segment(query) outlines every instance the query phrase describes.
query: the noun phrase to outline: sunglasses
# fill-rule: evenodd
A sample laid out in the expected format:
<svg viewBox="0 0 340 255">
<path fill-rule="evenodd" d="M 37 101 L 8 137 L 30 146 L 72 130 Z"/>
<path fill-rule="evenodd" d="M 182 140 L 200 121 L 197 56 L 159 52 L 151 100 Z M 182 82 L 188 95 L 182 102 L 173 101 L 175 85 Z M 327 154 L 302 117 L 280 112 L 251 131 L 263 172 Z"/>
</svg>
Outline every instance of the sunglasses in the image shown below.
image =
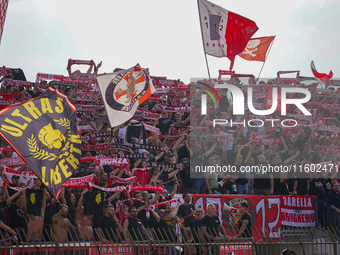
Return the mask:
<svg viewBox="0 0 340 255">
<path fill-rule="evenodd" d="M 137 210 L 131 210 L 131 212 L 137 212 Z"/>
<path fill-rule="evenodd" d="M 203 213 L 203 211 L 196 211 L 196 213 Z"/>
</svg>

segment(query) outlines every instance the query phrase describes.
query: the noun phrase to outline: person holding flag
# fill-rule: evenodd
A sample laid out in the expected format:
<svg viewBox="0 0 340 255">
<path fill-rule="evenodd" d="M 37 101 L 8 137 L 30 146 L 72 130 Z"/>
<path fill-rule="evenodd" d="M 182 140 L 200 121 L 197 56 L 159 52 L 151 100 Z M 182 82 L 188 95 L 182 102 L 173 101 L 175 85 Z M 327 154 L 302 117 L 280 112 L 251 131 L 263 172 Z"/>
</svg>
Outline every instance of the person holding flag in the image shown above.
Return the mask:
<svg viewBox="0 0 340 255">
<path fill-rule="evenodd" d="M 92 226 L 91 223 L 91 219 L 92 219 L 94 215 L 84 215 L 84 195 L 87 191 L 83 191 L 79 200 L 76 210 L 74 219 L 77 227 L 78 237 L 79 240 L 86 240 L 90 241 L 94 239 Z"/>
<path fill-rule="evenodd" d="M 25 188 L 21 190 L 12 195 L 6 202 L 9 209 L 10 219 L 10 227 L 16 231 L 17 232 L 19 241 L 23 242 L 26 241 L 26 233 L 28 228 L 27 225 L 27 220 L 28 222 L 27 215 L 25 209 L 26 205 L 26 201 L 25 197 L 26 192 L 26 188 Z"/>
<path fill-rule="evenodd" d="M 27 240 L 31 242 L 34 241 L 40 241 L 42 237 L 42 235 L 44 224 L 44 219 L 45 213 L 47 192 L 45 188 L 44 190 L 36 190 L 39 192 L 34 191 L 29 194 L 31 195 L 26 197 L 27 201 L 28 200 L 27 204 L 27 208 L 28 208 L 30 204 L 30 207 L 36 207 L 34 211 L 39 211 L 39 207 L 40 209 L 40 215 L 31 214 L 27 211 L 28 219 Z M 43 193 L 43 196 L 42 201 L 37 201 L 39 198 L 35 195 L 39 193 Z M 41 183 L 40 180 L 39 183 Z"/>
</svg>

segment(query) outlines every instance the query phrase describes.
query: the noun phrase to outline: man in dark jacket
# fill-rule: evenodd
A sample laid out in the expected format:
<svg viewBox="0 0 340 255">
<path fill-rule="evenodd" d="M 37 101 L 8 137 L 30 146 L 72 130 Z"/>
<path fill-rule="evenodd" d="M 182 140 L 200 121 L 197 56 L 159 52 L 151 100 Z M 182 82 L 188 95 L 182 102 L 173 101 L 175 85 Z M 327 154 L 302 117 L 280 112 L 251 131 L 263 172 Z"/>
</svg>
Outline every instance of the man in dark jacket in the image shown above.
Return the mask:
<svg viewBox="0 0 340 255">
<path fill-rule="evenodd" d="M 337 181 L 333 181 L 331 184 L 331 188 L 332 190 L 328 193 L 327 200 L 327 204 L 331 210 L 333 223 L 338 230 L 340 227 L 340 200 L 339 185 Z M 339 236 L 339 232 L 337 231 L 338 236 Z"/>
</svg>

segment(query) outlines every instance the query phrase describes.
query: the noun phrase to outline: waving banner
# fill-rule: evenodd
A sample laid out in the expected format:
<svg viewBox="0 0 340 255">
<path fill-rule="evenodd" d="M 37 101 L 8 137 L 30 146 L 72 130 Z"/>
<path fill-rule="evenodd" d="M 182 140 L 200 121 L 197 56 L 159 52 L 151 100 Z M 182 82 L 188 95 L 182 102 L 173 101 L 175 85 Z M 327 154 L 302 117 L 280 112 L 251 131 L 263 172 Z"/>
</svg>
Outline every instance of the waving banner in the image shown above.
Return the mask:
<svg viewBox="0 0 340 255">
<path fill-rule="evenodd" d="M 14 175 L 26 177 L 32 177 L 36 178 L 37 177 L 35 173 L 33 172 L 26 172 L 13 169 L 10 168 L 6 166 L 3 166 L 3 170 L 0 172 L 3 174 L 10 175 Z"/>
<path fill-rule="evenodd" d="M 223 211 L 224 204 L 225 204 L 238 210 L 240 203 L 244 202 L 248 204 L 248 212 L 252 219 L 253 237 L 255 241 L 262 239 L 266 240 L 265 230 L 267 230 L 270 237 L 276 240 L 281 239 L 281 231 L 282 225 L 306 227 L 315 226 L 314 207 L 314 203 L 313 196 L 258 196 L 254 195 L 250 196 L 236 195 L 212 195 L 192 194 L 192 203 L 196 209 L 200 207 L 206 211 L 207 204 L 212 203 L 216 205 L 216 213 L 228 233 L 232 235 L 235 234 L 235 230 L 230 223 L 230 211 Z M 241 215 L 240 213 L 236 213 L 236 222 L 240 219 Z M 179 197 L 182 202 L 182 198 L 175 195 L 174 199 Z M 172 203 L 173 208 L 177 203 Z"/>
<path fill-rule="evenodd" d="M 230 72 L 233 67 L 235 56 L 243 51 L 247 45 L 248 42 L 251 37 L 258 29 L 255 22 L 238 14 L 229 11 L 211 2 L 204 0 L 199 0 L 198 2 L 200 21 L 202 35 L 205 53 L 217 57 L 227 57 L 231 60 L 230 68 Z"/>
<path fill-rule="evenodd" d="M 78 131 L 76 127 L 76 112 L 75 108 L 68 100 L 68 98 L 57 90 L 50 88 L 40 96 L 32 100 L 13 105 L 1 111 L 0 112 L 0 133 L 24 161 L 28 163 L 30 167 L 41 180 L 54 195 L 66 180 L 70 178 L 72 174 L 77 168 L 81 154 L 81 139 Z"/>
<path fill-rule="evenodd" d="M 0 159 L 0 166 L 17 166 L 26 164 L 25 161 L 24 161 L 19 157 L 12 157 L 10 158 L 6 158 Z"/>
<path fill-rule="evenodd" d="M 147 73 L 138 65 L 137 65 L 129 69 L 123 70 L 110 74 L 99 76 L 97 79 L 101 92 L 103 96 L 103 100 L 109 120 L 111 127 L 117 126 L 131 119 L 136 111 L 138 106 L 150 97 L 155 91 L 151 80 Z"/>
<path fill-rule="evenodd" d="M 311 69 L 314 75 L 318 80 L 319 81 L 321 82 L 319 83 L 324 83 L 328 81 L 328 80 L 332 78 L 333 74 L 333 73 L 331 70 L 328 75 L 325 73 L 319 73 L 316 69 L 313 61 L 311 61 Z"/>
<path fill-rule="evenodd" d="M 222 211 L 224 204 L 225 204 L 238 210 L 240 203 L 244 202 L 248 204 L 248 212 L 252 220 L 253 236 L 256 242 L 259 238 L 266 239 L 265 230 L 267 230 L 271 239 L 281 239 L 281 232 L 280 230 L 282 226 L 281 219 L 281 211 L 280 207 L 281 203 L 280 196 L 271 196 L 270 197 L 260 196 L 227 195 L 209 195 L 193 194 L 192 202 L 196 209 L 200 207 L 204 209 L 206 213 L 207 204 L 211 203 L 215 204 L 216 209 L 216 213 L 229 235 L 233 235 L 236 234 L 234 229 L 230 223 L 230 211 Z M 241 218 L 241 214 L 236 212 L 236 223 Z M 257 231 L 254 230 L 256 227 Z"/>
<path fill-rule="evenodd" d="M 253 38 L 248 41 L 247 45 L 243 51 L 239 54 L 237 55 L 239 56 L 246 60 L 251 61 L 258 61 L 265 62 L 265 60 L 269 47 L 274 39 L 276 37 L 274 36 L 269 36 L 267 37 Z"/>
</svg>

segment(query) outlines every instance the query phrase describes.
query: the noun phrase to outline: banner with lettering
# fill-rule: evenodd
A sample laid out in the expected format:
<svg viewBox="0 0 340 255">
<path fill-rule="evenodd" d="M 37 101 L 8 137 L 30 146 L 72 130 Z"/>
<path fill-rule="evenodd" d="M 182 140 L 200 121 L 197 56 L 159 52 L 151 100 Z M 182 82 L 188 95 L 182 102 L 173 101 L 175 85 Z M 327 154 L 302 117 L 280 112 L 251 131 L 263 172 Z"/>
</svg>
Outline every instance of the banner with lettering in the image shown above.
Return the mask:
<svg viewBox="0 0 340 255">
<path fill-rule="evenodd" d="M 17 153 L 30 167 L 52 193 L 54 196 L 64 182 L 70 178 L 77 167 L 81 156 L 81 139 L 76 126 L 76 112 L 75 107 L 71 104 L 66 96 L 53 88 L 50 88 L 38 97 L 28 101 L 13 105 L 1 111 L 0 112 L 0 133 Z"/>
<path fill-rule="evenodd" d="M 21 159 L 23 158 L 17 157 L 12 157 L 10 158 L 6 158 L 0 159 L 0 166 L 15 166 L 24 165 L 27 163 Z"/>
<path fill-rule="evenodd" d="M 313 196 L 281 196 L 281 215 L 282 225 L 300 227 L 315 227 L 314 201 Z"/>
<path fill-rule="evenodd" d="M 282 225 L 302 227 L 308 227 L 315 226 L 314 207 L 314 203 L 313 196 L 262 196 L 226 195 L 211 195 L 193 194 L 192 202 L 196 209 L 200 207 L 206 211 L 207 204 L 211 203 L 215 204 L 216 209 L 216 213 L 229 235 L 235 234 L 235 230 L 231 227 L 230 220 L 230 216 L 228 211 L 222 211 L 224 204 L 237 209 L 242 201 L 248 203 L 248 212 L 252 218 L 253 234 L 255 241 L 260 240 L 260 238 L 266 239 L 264 233 L 265 228 L 272 239 L 281 239 L 281 229 Z M 240 219 L 241 215 L 236 213 L 236 222 Z M 175 199 L 179 198 L 181 202 L 183 202 L 182 197 L 175 195 Z M 176 204 L 172 203 L 173 208 Z"/>
<path fill-rule="evenodd" d="M 154 120 L 161 117 L 161 114 L 155 113 L 144 111 L 143 114 L 143 118 L 148 119 Z"/>
<path fill-rule="evenodd" d="M 118 255 L 116 254 L 123 255 L 130 255 L 134 254 L 132 247 L 127 245 L 123 243 L 117 243 L 117 245 L 107 246 L 109 245 L 98 243 L 94 243 L 93 246 L 97 246 L 94 248 L 92 248 L 92 253 L 90 254 L 97 255 Z M 226 245 L 220 245 L 220 255 L 236 255 L 253 254 L 253 245 L 249 242 L 243 242 L 241 243 L 236 242 Z M 152 247 L 139 247 L 136 254 L 146 255 L 147 254 L 169 254 L 169 247 L 159 247 L 156 246 Z"/>
<path fill-rule="evenodd" d="M 223 225 L 229 235 L 235 235 L 235 229 L 231 226 L 230 219 L 231 216 L 228 211 L 222 211 L 224 204 L 226 204 L 231 207 L 238 208 L 241 202 L 246 202 L 248 205 L 248 212 L 252 219 L 253 235 L 255 242 L 261 239 L 266 239 L 265 232 L 266 229 L 272 239 L 281 239 L 281 230 L 282 226 L 281 219 L 281 200 L 280 196 L 255 196 L 233 195 L 212 195 L 192 194 L 192 202 L 195 208 L 204 208 L 206 214 L 207 204 L 211 203 L 215 204 L 216 209 L 216 213 Z M 241 218 L 241 214 L 237 213 L 235 218 L 236 222 Z"/>
</svg>

